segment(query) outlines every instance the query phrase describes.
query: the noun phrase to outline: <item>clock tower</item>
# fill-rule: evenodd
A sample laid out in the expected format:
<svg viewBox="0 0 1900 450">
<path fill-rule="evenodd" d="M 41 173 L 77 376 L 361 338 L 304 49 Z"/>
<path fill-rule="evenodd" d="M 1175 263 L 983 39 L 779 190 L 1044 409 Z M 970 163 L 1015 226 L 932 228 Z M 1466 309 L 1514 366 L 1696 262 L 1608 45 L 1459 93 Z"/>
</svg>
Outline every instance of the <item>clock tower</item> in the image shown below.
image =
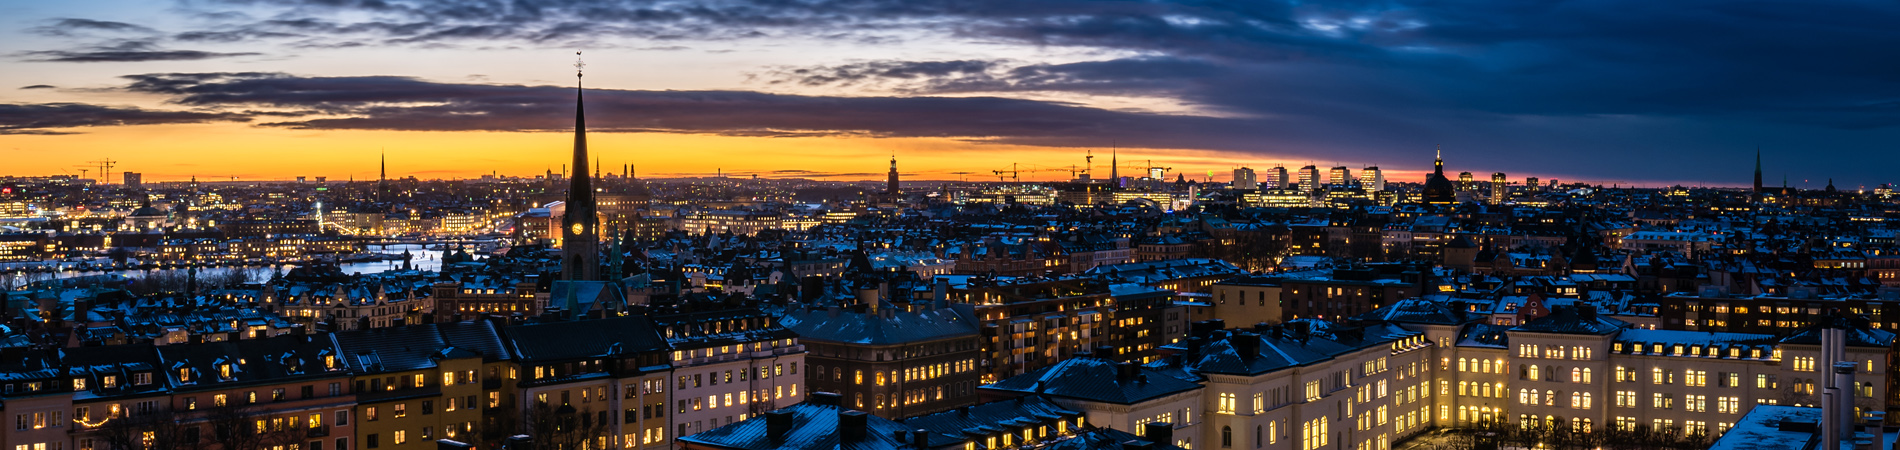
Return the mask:
<svg viewBox="0 0 1900 450">
<path fill-rule="evenodd" d="M 581 281 L 596 281 L 599 277 L 599 224 L 595 194 L 592 187 L 588 165 L 580 69 L 585 65 L 576 60 L 577 98 L 573 149 L 572 154 L 574 171 L 567 194 L 562 233 L 562 280 Z"/>
</svg>

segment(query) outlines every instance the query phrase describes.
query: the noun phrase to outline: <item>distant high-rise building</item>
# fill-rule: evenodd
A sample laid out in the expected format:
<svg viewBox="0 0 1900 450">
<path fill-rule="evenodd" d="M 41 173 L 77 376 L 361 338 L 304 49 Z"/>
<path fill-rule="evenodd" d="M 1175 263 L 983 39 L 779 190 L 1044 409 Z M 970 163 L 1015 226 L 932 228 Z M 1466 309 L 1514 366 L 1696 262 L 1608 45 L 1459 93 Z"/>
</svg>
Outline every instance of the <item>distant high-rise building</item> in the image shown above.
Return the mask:
<svg viewBox="0 0 1900 450">
<path fill-rule="evenodd" d="M 134 189 L 142 189 L 142 173 L 134 172 L 124 172 L 123 177 L 123 184 L 125 188 Z"/>
<path fill-rule="evenodd" d="M 1532 192 L 1539 191 L 1542 187 L 1542 186 L 1538 177 L 1526 177 L 1526 183 L 1527 189 Z"/>
<path fill-rule="evenodd" d="M 1339 186 L 1344 186 L 1351 185 L 1354 181 L 1351 176 L 1350 171 L 1346 166 L 1337 166 L 1330 169 L 1329 174 L 1329 184 Z"/>
<path fill-rule="evenodd" d="M 600 272 L 597 204 L 589 173 L 582 96 L 582 89 L 579 84 L 581 73 L 577 70 L 577 98 L 573 150 L 572 155 L 574 171 L 568 188 L 563 219 L 562 266 L 562 279 L 572 281 L 596 281 Z"/>
<path fill-rule="evenodd" d="M 1502 204 L 1506 197 L 1508 182 L 1506 174 L 1502 172 L 1497 172 L 1492 175 L 1491 196 L 1490 200 L 1492 204 Z"/>
<path fill-rule="evenodd" d="M 327 182 L 327 176 L 319 176 L 317 177 L 316 178 L 316 182 L 319 183 L 323 183 Z"/>
<path fill-rule="evenodd" d="M 1298 173 L 1299 189 L 1306 192 L 1311 192 L 1315 191 L 1320 180 L 1320 174 L 1316 167 L 1317 166 L 1309 165 L 1301 168 Z"/>
<path fill-rule="evenodd" d="M 1233 170 L 1234 174 L 1232 188 L 1250 190 L 1259 188 L 1259 185 L 1254 170 L 1247 167 L 1242 167 Z"/>
<path fill-rule="evenodd" d="M 1282 166 L 1276 166 L 1266 171 L 1265 182 L 1264 188 L 1269 189 L 1285 189 L 1289 180 L 1287 170 Z"/>
<path fill-rule="evenodd" d="M 1460 173 L 1458 189 L 1460 191 L 1471 191 L 1474 187 L 1474 177 L 1472 173 L 1468 171 Z"/>
<path fill-rule="evenodd" d="M 1384 190 L 1385 182 L 1381 169 L 1376 166 L 1372 166 L 1363 168 L 1360 175 L 1360 184 L 1364 189 L 1375 192 Z"/>
</svg>

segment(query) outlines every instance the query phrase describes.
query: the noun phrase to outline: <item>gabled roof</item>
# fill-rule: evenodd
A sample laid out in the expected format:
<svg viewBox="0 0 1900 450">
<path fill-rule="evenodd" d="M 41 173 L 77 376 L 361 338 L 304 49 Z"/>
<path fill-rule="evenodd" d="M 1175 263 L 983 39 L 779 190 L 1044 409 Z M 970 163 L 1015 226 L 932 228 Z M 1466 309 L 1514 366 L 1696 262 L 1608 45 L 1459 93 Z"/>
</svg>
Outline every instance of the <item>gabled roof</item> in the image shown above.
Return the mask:
<svg viewBox="0 0 1900 450">
<path fill-rule="evenodd" d="M 1570 334 L 1606 335 L 1627 327 L 1629 323 L 1596 313 L 1594 307 L 1582 306 L 1572 306 L 1568 307 L 1553 307 L 1549 315 L 1531 320 L 1510 330 L 1518 332 L 1532 332 Z"/>
<path fill-rule="evenodd" d="M 1162 373 L 1152 368 L 1124 364 L 1098 358 L 1085 356 L 1065 360 L 1057 364 L 980 387 L 986 389 L 1119 404 L 1132 404 L 1151 399 L 1202 388 L 1200 384 L 1187 381 Z"/>
<path fill-rule="evenodd" d="M 840 407 L 836 394 L 814 393 L 811 399 L 756 418 L 722 426 L 696 434 L 679 438 L 681 442 L 718 448 L 740 450 L 766 450 L 789 449 L 812 450 L 876 450 L 913 448 L 909 442 L 898 442 L 895 436 L 898 432 L 911 432 L 911 428 L 901 423 Z M 841 436 L 840 427 L 847 421 L 843 416 L 848 413 L 861 414 L 866 426 L 862 438 L 848 441 Z M 774 437 L 768 433 L 769 414 L 788 414 L 791 424 L 782 436 Z M 932 435 L 929 440 L 933 443 L 953 444 L 952 437 Z"/>
<path fill-rule="evenodd" d="M 570 322 L 534 324 L 511 327 L 505 330 L 515 356 L 527 362 L 606 358 L 655 351 L 667 351 L 669 347 L 647 318 L 640 316 L 625 316 Z"/>
<path fill-rule="evenodd" d="M 902 423 L 909 428 L 926 430 L 932 433 L 970 440 L 1010 431 L 997 425 L 1040 423 L 1069 419 L 1083 414 L 1079 412 L 1067 410 L 1045 397 L 1032 395 L 962 407 L 956 409 L 904 419 Z"/>
<path fill-rule="evenodd" d="M 967 304 L 952 304 L 945 308 L 936 308 L 914 312 L 892 311 L 886 315 L 845 311 L 833 312 L 826 309 L 806 309 L 794 308 L 787 310 L 779 324 L 797 333 L 802 339 L 829 342 L 886 345 L 931 341 L 962 336 L 976 336 L 979 332 L 979 324 L 975 319 L 973 307 Z"/>
<path fill-rule="evenodd" d="M 1372 311 L 1353 317 L 1354 320 L 1420 324 L 1455 325 L 1481 320 L 1482 316 L 1467 313 L 1437 302 L 1422 298 L 1406 298 Z"/>
<path fill-rule="evenodd" d="M 413 326 L 378 328 L 354 331 L 339 332 L 332 334 L 342 349 L 346 361 L 357 373 L 387 373 L 436 368 L 438 357 L 451 346 L 442 337 L 435 324 Z"/>
</svg>

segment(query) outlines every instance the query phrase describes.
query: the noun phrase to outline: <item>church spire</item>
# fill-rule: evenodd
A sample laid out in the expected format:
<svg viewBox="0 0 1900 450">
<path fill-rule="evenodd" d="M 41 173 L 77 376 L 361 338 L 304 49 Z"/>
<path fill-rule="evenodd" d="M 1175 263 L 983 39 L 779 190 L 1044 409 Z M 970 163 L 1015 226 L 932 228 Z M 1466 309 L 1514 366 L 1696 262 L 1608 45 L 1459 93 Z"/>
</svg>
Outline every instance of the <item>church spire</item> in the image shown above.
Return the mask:
<svg viewBox="0 0 1900 450">
<path fill-rule="evenodd" d="M 1758 146 L 1756 150 L 1756 160 L 1753 183 L 1754 192 L 1761 193 L 1763 189 L 1762 170 L 1762 163 L 1760 147 Z"/>
<path fill-rule="evenodd" d="M 1442 144 L 1438 144 L 1435 149 L 1435 173 L 1442 175 L 1443 171 L 1442 148 Z"/>
<path fill-rule="evenodd" d="M 890 167 L 888 175 L 887 194 L 892 197 L 893 202 L 897 201 L 900 195 L 899 184 L 899 173 L 897 167 L 897 161 L 893 152 L 890 162 Z"/>
<path fill-rule="evenodd" d="M 579 59 L 577 51 L 576 72 L 577 79 L 575 128 L 572 161 L 574 171 L 571 177 L 565 205 L 562 251 L 562 279 L 576 281 L 589 281 L 597 279 L 600 268 L 598 262 L 598 224 L 597 207 L 589 173 L 584 118 L 583 89 L 580 81 L 584 64 Z"/>
</svg>

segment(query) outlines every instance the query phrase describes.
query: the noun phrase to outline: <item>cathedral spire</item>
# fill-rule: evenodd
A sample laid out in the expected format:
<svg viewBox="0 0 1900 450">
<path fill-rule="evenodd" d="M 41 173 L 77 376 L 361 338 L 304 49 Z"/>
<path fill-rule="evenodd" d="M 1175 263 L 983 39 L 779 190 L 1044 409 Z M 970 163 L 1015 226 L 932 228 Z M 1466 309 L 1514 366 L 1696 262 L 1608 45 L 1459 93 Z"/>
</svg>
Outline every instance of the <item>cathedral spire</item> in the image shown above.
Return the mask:
<svg viewBox="0 0 1900 450">
<path fill-rule="evenodd" d="M 584 119 L 583 89 L 580 80 L 584 63 L 578 60 L 579 51 L 575 65 L 577 81 L 575 126 L 572 162 L 574 169 L 567 195 L 565 205 L 562 251 L 562 279 L 576 281 L 589 281 L 598 279 L 599 270 L 597 205 L 589 174 Z"/>
<path fill-rule="evenodd" d="M 1756 160 L 1753 183 L 1754 192 L 1758 193 L 1762 192 L 1763 188 L 1762 171 L 1762 163 L 1760 147 L 1758 146 L 1756 150 Z"/>
</svg>

